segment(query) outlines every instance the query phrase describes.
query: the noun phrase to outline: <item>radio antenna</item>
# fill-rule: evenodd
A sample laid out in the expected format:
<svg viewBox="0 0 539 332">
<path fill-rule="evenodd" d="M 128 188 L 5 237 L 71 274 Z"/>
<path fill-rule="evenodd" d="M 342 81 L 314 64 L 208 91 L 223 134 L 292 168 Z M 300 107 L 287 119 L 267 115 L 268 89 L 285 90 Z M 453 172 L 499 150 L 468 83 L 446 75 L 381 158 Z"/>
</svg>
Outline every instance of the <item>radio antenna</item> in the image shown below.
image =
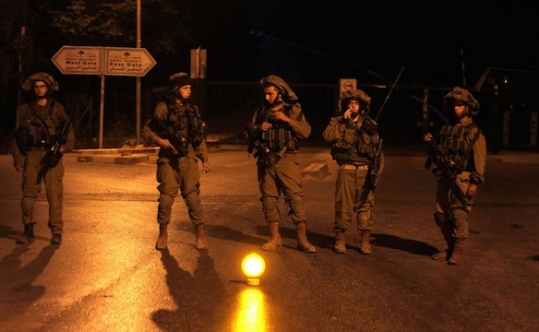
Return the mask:
<svg viewBox="0 0 539 332">
<path fill-rule="evenodd" d="M 400 71 L 396 79 L 393 83 L 390 89 L 390 90 L 386 96 L 386 97 L 376 117 L 374 120 L 377 121 L 385 106 L 391 94 L 394 89 L 404 70 L 404 66 L 403 66 Z"/>
</svg>

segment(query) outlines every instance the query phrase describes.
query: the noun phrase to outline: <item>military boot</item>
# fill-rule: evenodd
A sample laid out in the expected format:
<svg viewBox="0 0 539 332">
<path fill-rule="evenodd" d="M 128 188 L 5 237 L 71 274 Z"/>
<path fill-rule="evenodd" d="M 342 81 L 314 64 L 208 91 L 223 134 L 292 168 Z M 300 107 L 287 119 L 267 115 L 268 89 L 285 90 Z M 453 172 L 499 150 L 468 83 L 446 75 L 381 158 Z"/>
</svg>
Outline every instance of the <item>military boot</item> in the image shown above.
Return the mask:
<svg viewBox="0 0 539 332">
<path fill-rule="evenodd" d="M 334 247 L 334 251 L 337 253 L 341 254 L 345 254 L 346 252 L 346 244 L 345 239 L 344 232 L 340 231 L 337 231 L 336 234 L 336 241 Z"/>
<path fill-rule="evenodd" d="M 465 239 L 463 238 L 455 238 L 454 241 L 454 247 L 453 252 L 451 256 L 448 260 L 448 264 L 452 265 L 456 265 L 457 264 L 461 261 L 463 253 L 463 249 L 465 241 Z"/>
<path fill-rule="evenodd" d="M 196 226 L 195 224 L 195 229 L 196 243 L 195 248 L 199 250 L 207 249 L 207 241 L 205 235 L 205 231 L 204 224 L 197 224 Z"/>
<path fill-rule="evenodd" d="M 372 252 L 372 248 L 370 243 L 370 239 L 371 231 L 369 230 L 363 230 L 362 232 L 361 230 L 360 249 L 361 253 L 366 255 L 370 255 Z"/>
<path fill-rule="evenodd" d="M 312 253 L 316 252 L 316 250 L 314 246 L 310 243 L 309 242 L 306 236 L 306 223 L 302 222 L 304 223 L 298 223 L 296 227 L 298 240 L 297 244 L 297 248 L 307 253 Z"/>
<path fill-rule="evenodd" d="M 62 242 L 62 235 L 57 233 L 53 234 L 52 235 L 51 242 L 49 243 L 56 245 L 60 245 Z"/>
<path fill-rule="evenodd" d="M 448 260 L 451 256 L 453 252 L 454 243 L 454 239 L 452 234 L 453 232 L 453 228 L 452 224 L 445 223 L 445 217 L 443 214 L 435 213 L 434 217 L 437 224 L 440 228 L 444 237 L 447 247 L 443 250 L 436 253 L 431 256 L 433 260 Z"/>
<path fill-rule="evenodd" d="M 443 250 L 433 254 L 431 257 L 435 260 L 447 260 L 452 256 L 454 248 L 454 241 L 452 237 L 450 236 L 446 236 L 445 239 L 446 240 L 447 248 Z"/>
<path fill-rule="evenodd" d="M 159 227 L 159 236 L 157 241 L 155 247 L 158 250 L 163 250 L 167 249 L 168 235 L 168 229 L 167 231 L 168 225 L 166 224 L 160 224 Z"/>
<path fill-rule="evenodd" d="M 269 223 L 270 228 L 271 236 L 270 240 L 266 243 L 262 245 L 262 249 L 265 250 L 275 250 L 278 248 L 282 246 L 282 240 L 279 231 L 279 224 L 276 222 L 272 222 L 274 223 Z"/>
<path fill-rule="evenodd" d="M 34 223 L 29 223 L 31 224 L 24 224 L 24 230 L 22 234 L 17 238 L 16 242 L 19 244 L 26 244 L 35 240 L 33 228 L 34 227 Z"/>
</svg>

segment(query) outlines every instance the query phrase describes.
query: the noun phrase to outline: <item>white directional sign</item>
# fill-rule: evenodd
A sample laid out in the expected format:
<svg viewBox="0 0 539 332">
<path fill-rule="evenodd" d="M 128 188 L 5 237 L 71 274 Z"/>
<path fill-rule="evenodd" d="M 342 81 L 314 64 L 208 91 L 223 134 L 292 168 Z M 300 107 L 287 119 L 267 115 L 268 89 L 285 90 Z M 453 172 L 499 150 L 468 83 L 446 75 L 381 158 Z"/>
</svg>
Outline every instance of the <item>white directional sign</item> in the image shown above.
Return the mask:
<svg viewBox="0 0 539 332">
<path fill-rule="evenodd" d="M 126 76 L 145 76 L 148 71 L 157 63 L 145 48 L 114 48 L 106 47 L 105 50 L 106 56 L 105 75 Z"/>
<path fill-rule="evenodd" d="M 53 56 L 52 61 L 63 74 L 101 75 L 102 71 L 103 47 L 72 46 L 64 46 Z"/>
<path fill-rule="evenodd" d="M 53 56 L 52 61 L 63 74 L 109 75 L 118 76 L 145 76 L 150 69 L 157 63 L 145 48 L 121 48 L 103 47 L 81 46 L 64 46 Z"/>
</svg>

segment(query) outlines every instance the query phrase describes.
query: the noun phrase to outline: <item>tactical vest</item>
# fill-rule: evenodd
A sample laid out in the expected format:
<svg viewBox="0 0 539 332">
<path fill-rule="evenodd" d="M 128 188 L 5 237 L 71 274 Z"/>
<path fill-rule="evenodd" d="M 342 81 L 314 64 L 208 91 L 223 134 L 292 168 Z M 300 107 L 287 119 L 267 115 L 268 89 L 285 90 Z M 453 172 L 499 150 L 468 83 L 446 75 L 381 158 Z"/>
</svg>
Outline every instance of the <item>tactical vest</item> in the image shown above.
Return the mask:
<svg viewBox="0 0 539 332">
<path fill-rule="evenodd" d="M 206 123 L 202 120 L 197 106 L 188 104 L 180 105 L 174 102 L 167 102 L 168 113 L 167 126 L 171 127 L 178 136 L 185 138 L 187 143 L 195 147 L 196 147 L 203 142 L 206 136 Z"/>
<path fill-rule="evenodd" d="M 27 107 L 22 107 L 21 114 L 22 120 L 15 133 L 16 142 L 20 151 L 24 154 L 32 148 L 37 148 L 46 149 L 52 146 L 56 141 L 62 129 L 62 124 L 68 119 L 63 119 L 62 114 L 57 110 L 55 99 L 50 99 L 47 105 L 47 109 L 44 111 L 39 107 L 35 101 L 28 102 Z"/>
<path fill-rule="evenodd" d="M 473 153 L 470 153 L 473 145 L 480 135 L 480 130 L 477 130 L 476 134 L 471 137 L 470 132 L 472 128 L 477 128 L 477 125 L 473 123 L 467 126 L 444 125 L 441 130 L 437 138 L 437 144 L 441 150 L 445 155 L 456 167 L 457 172 L 459 173 L 463 171 L 472 171 L 474 168 L 474 158 Z"/>
<path fill-rule="evenodd" d="M 380 140 L 380 138 L 377 132 L 377 127 L 368 119 L 364 118 L 359 128 L 354 124 L 349 123 L 347 119 L 345 124 L 340 125 L 345 127 L 341 138 L 336 141 L 332 146 L 331 151 L 332 158 L 340 163 L 362 163 L 371 162 L 374 160 Z"/>
<path fill-rule="evenodd" d="M 264 108 L 256 122 L 257 123 L 267 122 L 272 124 L 272 128 L 262 132 L 261 139 L 272 152 L 280 152 L 285 146 L 288 152 L 295 151 L 299 148 L 299 138 L 293 134 L 288 124 L 273 119 L 271 110 Z M 283 112 L 288 116 L 290 116 L 290 106 L 284 106 Z M 299 118 L 294 120 L 301 120 L 303 115 L 300 112 Z"/>
</svg>

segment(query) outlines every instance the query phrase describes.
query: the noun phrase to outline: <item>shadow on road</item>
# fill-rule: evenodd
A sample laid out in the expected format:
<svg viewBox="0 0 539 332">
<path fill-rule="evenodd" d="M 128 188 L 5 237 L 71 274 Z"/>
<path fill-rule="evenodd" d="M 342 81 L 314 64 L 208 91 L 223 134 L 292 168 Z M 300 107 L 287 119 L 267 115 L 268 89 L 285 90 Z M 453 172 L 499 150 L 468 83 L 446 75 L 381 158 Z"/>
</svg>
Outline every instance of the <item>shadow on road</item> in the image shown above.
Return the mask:
<svg viewBox="0 0 539 332">
<path fill-rule="evenodd" d="M 384 234 L 377 233 L 372 235 L 374 239 L 373 245 L 393 249 L 401 250 L 412 254 L 424 256 L 429 256 L 433 254 L 438 251 L 438 249 L 423 242 L 407 239 L 392 235 Z"/>
<path fill-rule="evenodd" d="M 216 326 L 215 322 L 223 321 L 228 317 L 217 317 L 219 311 L 222 314 L 223 310 L 215 310 L 222 306 L 226 306 L 226 302 L 229 297 L 222 281 L 219 277 L 215 269 L 213 257 L 212 259 L 206 250 L 199 251 L 200 255 L 197 261 L 197 266 L 192 276 L 188 270 L 182 269 L 176 259 L 172 256 L 168 250 L 163 250 L 161 260 L 167 272 L 166 277 L 166 282 L 171 296 L 178 308 L 176 310 L 160 309 L 156 310 L 152 315 L 152 319 L 161 329 L 161 331 L 198 331 L 211 330 Z"/>
</svg>

